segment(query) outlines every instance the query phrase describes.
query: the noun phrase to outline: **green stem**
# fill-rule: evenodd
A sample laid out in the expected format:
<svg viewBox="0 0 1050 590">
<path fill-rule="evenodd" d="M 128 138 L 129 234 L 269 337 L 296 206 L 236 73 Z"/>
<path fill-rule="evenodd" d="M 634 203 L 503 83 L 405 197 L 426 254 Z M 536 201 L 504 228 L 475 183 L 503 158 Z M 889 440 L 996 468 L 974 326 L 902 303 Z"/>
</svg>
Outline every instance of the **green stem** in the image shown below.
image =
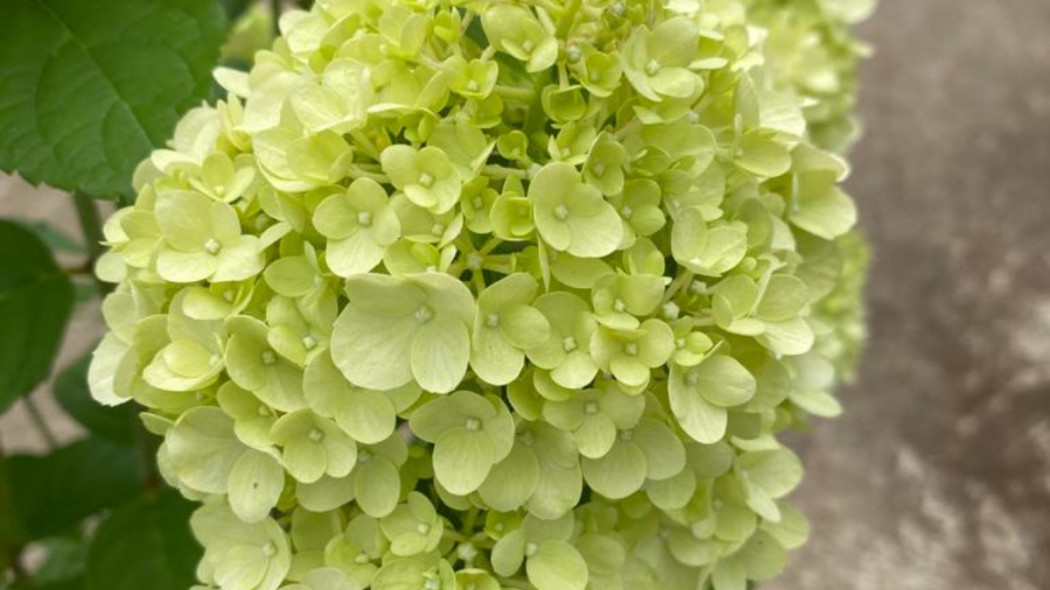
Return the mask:
<svg viewBox="0 0 1050 590">
<path fill-rule="evenodd" d="M 536 94 L 533 88 L 524 88 L 502 85 L 497 85 L 494 89 L 494 93 L 505 99 L 509 99 L 527 103 L 532 102 L 535 98 Z"/>
<path fill-rule="evenodd" d="M 55 450 L 59 445 L 57 438 L 47 424 L 42 414 L 31 397 L 27 395 L 21 399 L 32 423 L 37 431 L 44 440 L 49 450 Z"/>
<path fill-rule="evenodd" d="M 528 171 L 520 169 L 507 167 L 496 165 L 486 165 L 484 168 L 484 174 L 490 178 L 502 178 L 504 179 L 513 176 L 524 178 L 528 178 Z"/>
<path fill-rule="evenodd" d="M 112 290 L 113 286 L 100 280 L 94 273 L 95 264 L 105 251 L 103 228 L 101 217 L 96 201 L 85 194 L 77 192 L 72 195 L 79 222 L 85 242 L 88 256 L 88 267 L 92 270 L 92 274 L 101 294 L 105 294 Z"/>
<path fill-rule="evenodd" d="M 582 4 L 582 0 L 572 0 L 560 18 L 557 27 L 556 36 L 560 38 L 565 38 L 571 30 L 573 24 L 576 16 Z"/>
<path fill-rule="evenodd" d="M 273 17 L 273 33 L 275 37 L 280 36 L 280 30 L 279 23 L 280 17 L 283 11 L 282 0 L 270 0 L 270 6 Z"/>
</svg>

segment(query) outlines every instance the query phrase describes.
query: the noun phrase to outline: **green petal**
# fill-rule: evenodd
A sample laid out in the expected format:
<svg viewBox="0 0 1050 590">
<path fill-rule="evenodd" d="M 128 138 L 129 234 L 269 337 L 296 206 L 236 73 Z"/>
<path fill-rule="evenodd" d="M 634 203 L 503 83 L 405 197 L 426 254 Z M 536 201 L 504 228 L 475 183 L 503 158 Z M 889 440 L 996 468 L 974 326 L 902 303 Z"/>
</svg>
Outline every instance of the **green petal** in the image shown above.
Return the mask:
<svg viewBox="0 0 1050 590">
<path fill-rule="evenodd" d="M 721 440 L 725 434 L 728 421 L 728 414 L 725 409 L 711 404 L 696 390 L 688 386 L 679 378 L 672 377 L 668 384 L 669 402 L 672 411 L 680 426 L 690 437 L 699 442 L 709 444 Z"/>
<path fill-rule="evenodd" d="M 647 478 L 654 480 L 665 480 L 678 474 L 685 468 L 686 462 L 685 449 L 681 441 L 671 429 L 663 423 L 651 418 L 643 418 L 633 430 L 633 439 L 644 452 L 647 460 Z"/>
<path fill-rule="evenodd" d="M 238 442 L 233 431 L 233 420 L 217 407 L 200 407 L 191 410 L 182 415 L 168 433 L 165 442 L 176 475 L 182 483 L 200 492 L 219 494 L 226 493 L 230 472 L 246 448 Z"/>
<path fill-rule="evenodd" d="M 411 358 L 409 352 L 418 324 L 411 316 L 401 317 L 385 317 L 360 309 L 352 302 L 344 310 L 334 325 L 331 343 L 332 356 L 339 369 L 350 382 L 361 387 L 378 390 L 388 390 L 397 388 L 412 381 Z"/>
<path fill-rule="evenodd" d="M 285 481 L 284 470 L 274 458 L 265 453 L 250 450 L 244 452 L 231 469 L 229 476 L 229 488 L 228 493 L 231 510 L 242 520 L 249 523 L 254 523 L 262 521 L 269 516 L 271 509 L 275 507 L 283 489 Z"/>
<path fill-rule="evenodd" d="M 800 194 L 798 209 L 792 213 L 790 218 L 793 224 L 806 231 L 826 239 L 833 239 L 846 233 L 856 224 L 857 218 L 856 207 L 851 198 L 835 186 L 821 190 L 816 190 L 812 193 L 805 193 Z"/>
<path fill-rule="evenodd" d="M 346 238 L 335 241 L 330 241 L 325 258 L 329 266 L 335 274 L 344 277 L 370 272 L 382 261 L 385 248 L 375 242 L 370 232 L 358 230 Z"/>
<path fill-rule="evenodd" d="M 373 456 L 366 461 L 359 462 L 355 469 L 354 486 L 354 493 L 357 503 L 365 513 L 374 518 L 381 518 L 391 513 L 397 506 L 400 496 L 401 481 L 398 469 L 392 462 L 384 457 Z"/>
<path fill-rule="evenodd" d="M 809 300 L 809 292 L 804 282 L 795 276 L 783 274 L 778 274 L 771 277 L 767 284 L 765 293 L 756 310 L 757 315 L 768 321 L 776 322 L 789 320 L 797 315 Z"/>
<path fill-rule="evenodd" d="M 641 489 L 646 477 L 647 469 L 647 458 L 638 445 L 628 442 L 618 442 L 606 455 L 598 459 L 583 458 L 582 463 L 583 475 L 590 487 L 595 491 L 612 500 L 621 500 Z"/>
<path fill-rule="evenodd" d="M 165 248 L 160 251 L 157 260 L 157 273 L 161 278 L 174 283 L 193 283 L 210 278 L 215 272 L 218 266 L 218 261 L 216 257 L 206 252 L 201 251 L 193 252 L 185 252 Z"/>
<path fill-rule="evenodd" d="M 526 571 L 530 582 L 539 590 L 585 590 L 588 580 L 588 571 L 586 562 L 576 548 L 564 541 L 551 540 L 541 544 L 535 554 L 529 557 L 526 563 Z"/>
<path fill-rule="evenodd" d="M 296 496 L 301 506 L 315 512 L 323 512 L 339 508 L 350 502 L 354 497 L 354 487 L 348 478 L 334 478 L 323 476 L 318 480 L 309 484 L 298 482 L 296 486 Z"/>
<path fill-rule="evenodd" d="M 524 506 L 538 486 L 540 478 L 540 464 L 534 452 L 523 444 L 518 443 L 504 460 L 495 465 L 478 491 L 483 501 L 492 509 L 503 512 L 509 512 Z"/>
<path fill-rule="evenodd" d="M 284 460 L 286 469 L 295 479 L 304 483 L 311 483 L 320 479 L 327 472 L 327 454 L 321 446 L 311 441 L 304 436 L 290 441 L 284 446 Z"/>
<path fill-rule="evenodd" d="M 264 277 L 268 285 L 280 295 L 287 297 L 300 297 L 306 294 L 315 286 L 318 274 L 315 268 L 309 263 L 305 257 L 298 256 L 278 259 L 271 264 L 264 272 Z"/>
<path fill-rule="evenodd" d="M 464 495 L 474 492 L 483 483 L 494 463 L 494 451 L 492 442 L 487 434 L 479 432 L 471 432 L 461 427 L 444 432 L 435 443 L 433 462 L 436 479 L 449 491 L 458 495 Z"/>
<path fill-rule="evenodd" d="M 506 385 L 518 377 L 524 364 L 524 353 L 510 344 L 499 327 L 491 327 L 482 325 L 477 331 L 472 342 L 470 365 L 479 378 L 492 385 Z"/>
<path fill-rule="evenodd" d="M 545 316 L 533 307 L 519 304 L 506 307 L 500 311 L 499 316 L 500 328 L 508 341 L 519 349 L 525 349 L 540 345 L 548 340 L 550 336 L 550 325 Z"/>
<path fill-rule="evenodd" d="M 470 357 L 470 337 L 466 326 L 456 318 L 448 315 L 439 315 L 420 327 L 414 336 L 410 349 L 410 359 L 412 374 L 418 384 L 425 390 L 437 393 L 447 393 L 453 391 L 460 383 L 465 375 Z M 390 389 L 402 385 L 401 383 L 385 389 Z"/>
<path fill-rule="evenodd" d="M 574 432 L 574 437 L 581 455 L 592 459 L 596 459 L 605 456 L 611 449 L 616 439 L 617 433 L 616 427 L 609 418 L 601 414 L 597 414 L 585 418 Z"/>
<path fill-rule="evenodd" d="M 761 344 L 778 355 L 793 356 L 805 354 L 813 348 L 815 336 L 811 327 L 805 319 L 798 317 L 782 322 L 768 322 L 764 333 L 757 338 Z"/>
<path fill-rule="evenodd" d="M 647 495 L 652 503 L 659 508 L 666 511 L 680 509 L 686 506 L 695 494 L 697 486 L 696 474 L 691 469 L 684 469 L 674 476 L 663 480 L 650 480 L 644 485 Z"/>
<path fill-rule="evenodd" d="M 567 467 L 558 465 L 554 463 L 542 463 L 540 481 L 527 506 L 529 512 L 539 518 L 548 519 L 559 518 L 574 508 L 578 503 L 582 495 L 583 483 L 581 470 L 574 457 L 572 465 Z"/>
<path fill-rule="evenodd" d="M 717 355 L 710 358 L 689 373 L 686 380 L 695 379 L 695 389 L 700 392 L 705 399 L 716 405 L 723 407 L 733 407 L 748 402 L 754 395 L 757 388 L 756 380 L 739 361 L 731 357 L 723 355 Z"/>
<path fill-rule="evenodd" d="M 587 353 L 578 350 L 570 353 L 565 357 L 565 361 L 551 372 L 552 379 L 561 386 L 570 389 L 580 389 L 585 387 L 593 381 L 598 369 L 593 360 Z"/>
</svg>

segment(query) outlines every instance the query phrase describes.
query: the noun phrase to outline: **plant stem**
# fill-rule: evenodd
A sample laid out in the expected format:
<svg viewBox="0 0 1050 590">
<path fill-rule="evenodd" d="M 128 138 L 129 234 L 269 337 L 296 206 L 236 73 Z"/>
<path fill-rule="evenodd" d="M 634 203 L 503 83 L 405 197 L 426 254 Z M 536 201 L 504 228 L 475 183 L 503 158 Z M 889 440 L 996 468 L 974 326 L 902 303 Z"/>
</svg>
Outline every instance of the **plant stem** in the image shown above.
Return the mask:
<svg viewBox="0 0 1050 590">
<path fill-rule="evenodd" d="M 494 89 L 495 94 L 503 98 L 529 103 L 535 99 L 536 94 L 534 90 L 529 88 L 524 88 L 502 85 L 497 85 Z"/>
<path fill-rule="evenodd" d="M 87 266 L 91 269 L 91 273 L 99 289 L 100 293 L 105 294 L 112 290 L 113 286 L 100 280 L 94 273 L 95 264 L 105 251 L 101 217 L 95 200 L 85 194 L 77 192 L 73 194 L 74 203 L 87 250 L 88 260 Z"/>
<path fill-rule="evenodd" d="M 283 11 L 282 4 L 282 0 L 270 0 L 270 6 L 273 17 L 273 33 L 275 37 L 280 35 L 280 28 L 279 23 L 280 17 Z"/>
<path fill-rule="evenodd" d="M 556 36 L 563 39 L 570 32 L 576 16 L 582 4 L 582 0 L 571 0 L 571 2 L 559 19 L 557 27 Z"/>
<path fill-rule="evenodd" d="M 43 439 L 49 450 L 55 450 L 59 445 L 58 440 L 47 424 L 42 414 L 31 397 L 28 394 L 21 399 L 33 425 Z"/>
</svg>

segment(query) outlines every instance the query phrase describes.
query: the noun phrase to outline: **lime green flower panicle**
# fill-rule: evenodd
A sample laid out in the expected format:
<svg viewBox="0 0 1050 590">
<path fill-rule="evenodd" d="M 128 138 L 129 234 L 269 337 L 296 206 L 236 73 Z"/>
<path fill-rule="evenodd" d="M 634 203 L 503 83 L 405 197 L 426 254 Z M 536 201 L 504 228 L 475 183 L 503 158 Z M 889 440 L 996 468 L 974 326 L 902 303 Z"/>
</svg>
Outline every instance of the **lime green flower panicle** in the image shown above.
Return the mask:
<svg viewBox="0 0 1050 590">
<path fill-rule="evenodd" d="M 200 590 L 740 590 L 776 577 L 809 532 L 805 518 L 786 501 L 803 477 L 800 461 L 783 443 L 782 433 L 843 412 L 834 392 L 853 372 L 865 333 L 861 300 L 868 252 L 856 229 L 857 207 L 842 186 L 850 171 L 845 149 L 855 137 L 855 65 L 867 52 L 850 28 L 872 10 L 872 0 L 741 0 L 646 2 L 638 0 L 319 0 L 279 16 L 280 37 L 255 54 L 250 71 L 216 70 L 223 100 L 190 110 L 177 125 L 172 141 L 138 166 L 132 180 L 138 198 L 107 221 L 97 275 L 117 285 L 101 305 L 108 328 L 87 370 L 91 394 L 102 404 L 138 403 L 146 429 L 162 438 L 157 463 L 166 482 L 200 506 L 189 523 L 204 549 L 197 571 Z"/>
</svg>

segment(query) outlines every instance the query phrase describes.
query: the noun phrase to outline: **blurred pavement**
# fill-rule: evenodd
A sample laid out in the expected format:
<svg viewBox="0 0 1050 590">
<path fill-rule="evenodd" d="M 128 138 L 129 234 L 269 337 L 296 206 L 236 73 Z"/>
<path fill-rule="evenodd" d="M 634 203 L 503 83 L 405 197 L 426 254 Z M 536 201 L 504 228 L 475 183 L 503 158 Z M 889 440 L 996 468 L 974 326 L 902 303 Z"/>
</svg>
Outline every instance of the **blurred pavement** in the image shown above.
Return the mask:
<svg viewBox="0 0 1050 590">
<path fill-rule="evenodd" d="M 880 0 L 882 6 L 860 34 L 876 46 L 876 57 L 862 68 L 862 105 L 868 133 L 853 155 L 852 191 L 860 203 L 862 225 L 874 245 L 874 266 L 868 290 L 872 334 L 858 383 L 843 394 L 847 413 L 839 420 L 819 423 L 811 434 L 800 439 L 808 475 L 794 499 L 814 521 L 811 543 L 793 555 L 787 576 L 763 590 L 1050 590 L 1050 0 Z"/>
</svg>

